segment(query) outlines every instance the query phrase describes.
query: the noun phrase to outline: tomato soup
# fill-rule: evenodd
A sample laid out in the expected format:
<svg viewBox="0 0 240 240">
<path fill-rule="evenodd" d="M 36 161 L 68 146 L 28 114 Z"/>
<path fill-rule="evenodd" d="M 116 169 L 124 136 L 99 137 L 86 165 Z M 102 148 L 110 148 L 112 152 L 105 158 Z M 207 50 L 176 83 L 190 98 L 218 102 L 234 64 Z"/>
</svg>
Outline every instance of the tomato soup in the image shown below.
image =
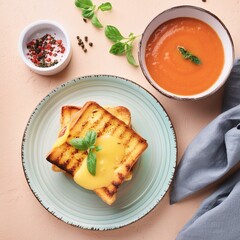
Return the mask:
<svg viewBox="0 0 240 240">
<path fill-rule="evenodd" d="M 185 17 L 180 17 L 166 22 L 159 26 L 150 37 L 147 43 L 145 55 L 145 61 L 149 72 L 154 81 L 165 90 L 178 95 L 194 95 L 203 92 L 212 86 L 217 80 L 221 73 L 224 63 L 224 52 L 222 44 L 216 32 L 207 24 L 197 19 Z M 197 64 L 192 61 L 188 58 L 184 58 L 183 54 L 179 51 L 179 47 L 183 48 L 199 59 L 201 62 Z"/>
</svg>

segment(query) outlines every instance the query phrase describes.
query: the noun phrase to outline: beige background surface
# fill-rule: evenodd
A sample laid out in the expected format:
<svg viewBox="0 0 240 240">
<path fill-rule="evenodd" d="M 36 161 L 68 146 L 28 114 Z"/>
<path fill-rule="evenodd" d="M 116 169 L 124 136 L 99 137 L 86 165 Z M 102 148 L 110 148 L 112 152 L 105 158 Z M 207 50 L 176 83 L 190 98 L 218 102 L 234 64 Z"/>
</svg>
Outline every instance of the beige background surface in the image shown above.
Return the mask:
<svg viewBox="0 0 240 240">
<path fill-rule="evenodd" d="M 79 76 L 94 74 L 113 74 L 128 78 L 140 84 L 153 93 L 163 104 L 170 116 L 176 131 L 178 142 L 178 162 L 189 143 L 198 132 L 204 126 L 219 113 L 222 99 L 222 89 L 212 96 L 196 102 L 181 102 L 169 99 L 163 96 L 151 87 L 144 77 L 140 69 L 130 66 L 124 57 L 117 57 L 108 53 L 111 44 L 105 37 L 102 30 L 95 29 L 90 23 L 86 24 L 82 19 L 80 10 L 75 7 L 74 1 L 66 0 L 42 0 L 6 1 L 0 0 L 0 27 L 1 31 L 0 50 L 0 126 L 1 130 L 0 189 L 0 240 L 16 239 L 20 240 L 35 239 L 66 239 L 70 240 L 79 239 L 83 240 L 98 239 L 106 240 L 115 239 L 152 239 L 173 240 L 185 223 L 189 220 L 205 197 L 209 194 L 209 190 L 172 206 L 169 205 L 169 192 L 152 212 L 138 222 L 118 230 L 103 232 L 96 232 L 79 229 L 68 225 L 55 218 L 42 207 L 31 192 L 25 179 L 21 162 L 21 141 L 25 126 L 31 113 L 40 100 L 58 85 Z M 104 25 L 111 24 L 117 26 L 123 34 L 127 35 L 131 32 L 141 34 L 148 23 L 152 18 L 165 9 L 178 5 L 187 4 L 203 7 L 213 12 L 223 21 L 231 33 L 235 46 L 237 57 L 240 52 L 240 33 L 239 29 L 240 17 L 240 0 L 209 0 L 205 3 L 200 0 L 173 0 L 169 1 L 157 0 L 140 1 L 136 0 L 111 0 L 113 11 L 98 15 Z M 55 20 L 66 28 L 71 39 L 73 54 L 70 64 L 62 73 L 51 77 L 44 77 L 31 72 L 24 64 L 18 53 L 17 44 L 20 33 L 25 26 L 34 21 L 41 19 Z M 85 55 L 77 44 L 76 35 L 84 36 L 88 35 L 93 42 L 95 46 Z M 95 0 L 96 5 L 103 2 L 99 0 Z M 137 52 L 137 45 L 135 45 L 135 57 Z"/>
</svg>

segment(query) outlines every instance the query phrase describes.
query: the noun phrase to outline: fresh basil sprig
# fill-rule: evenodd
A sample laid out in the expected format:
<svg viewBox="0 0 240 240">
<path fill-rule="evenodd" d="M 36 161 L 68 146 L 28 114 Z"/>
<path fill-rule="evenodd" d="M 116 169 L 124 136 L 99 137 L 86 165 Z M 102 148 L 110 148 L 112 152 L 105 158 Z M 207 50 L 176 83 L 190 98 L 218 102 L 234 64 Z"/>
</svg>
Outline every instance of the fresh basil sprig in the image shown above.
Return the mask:
<svg viewBox="0 0 240 240">
<path fill-rule="evenodd" d="M 105 29 L 105 36 L 114 43 L 110 49 L 109 52 L 115 55 L 123 55 L 125 54 L 128 61 L 128 62 L 134 66 L 138 66 L 138 65 L 135 60 L 132 53 L 133 45 L 134 40 L 139 36 L 136 36 L 132 33 L 129 34 L 128 37 L 124 37 L 120 32 L 115 26 L 107 25 Z"/>
<path fill-rule="evenodd" d="M 188 59 L 189 60 L 195 64 L 198 65 L 202 63 L 200 59 L 196 56 L 192 54 L 192 53 L 188 51 L 183 47 L 182 46 L 178 46 L 177 48 L 182 55 L 184 59 Z"/>
<path fill-rule="evenodd" d="M 89 130 L 86 134 L 84 138 L 75 138 L 71 139 L 70 144 L 77 149 L 82 151 L 86 151 L 88 152 L 87 161 L 87 168 L 90 174 L 94 176 L 96 175 L 96 155 L 94 151 L 99 151 L 103 148 L 100 146 L 95 146 L 97 137 L 97 133 L 95 131 L 91 130 Z"/>
<path fill-rule="evenodd" d="M 110 2 L 107 2 L 103 3 L 97 7 L 93 3 L 91 0 L 75 0 L 75 6 L 81 9 L 82 11 L 82 15 L 84 18 L 91 19 L 92 24 L 96 27 L 99 28 L 103 28 L 103 26 L 100 22 L 97 16 L 97 12 L 98 10 L 105 11 L 110 11 L 112 8 L 112 6 Z"/>
</svg>

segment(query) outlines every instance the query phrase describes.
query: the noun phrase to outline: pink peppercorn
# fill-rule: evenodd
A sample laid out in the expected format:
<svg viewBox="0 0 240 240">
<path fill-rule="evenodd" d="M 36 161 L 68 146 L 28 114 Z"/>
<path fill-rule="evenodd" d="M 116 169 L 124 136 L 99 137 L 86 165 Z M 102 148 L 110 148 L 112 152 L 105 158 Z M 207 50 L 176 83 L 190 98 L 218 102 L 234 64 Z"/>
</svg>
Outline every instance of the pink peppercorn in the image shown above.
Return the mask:
<svg viewBox="0 0 240 240">
<path fill-rule="evenodd" d="M 26 54 L 28 57 L 36 66 L 41 67 L 50 67 L 56 64 L 60 61 L 63 56 L 62 54 L 60 56 L 60 53 L 65 53 L 65 47 L 64 47 L 61 39 L 57 40 L 56 41 L 55 37 L 50 34 L 45 34 L 45 35 L 37 39 L 33 39 L 29 42 L 27 43 L 27 47 L 28 51 Z"/>
</svg>

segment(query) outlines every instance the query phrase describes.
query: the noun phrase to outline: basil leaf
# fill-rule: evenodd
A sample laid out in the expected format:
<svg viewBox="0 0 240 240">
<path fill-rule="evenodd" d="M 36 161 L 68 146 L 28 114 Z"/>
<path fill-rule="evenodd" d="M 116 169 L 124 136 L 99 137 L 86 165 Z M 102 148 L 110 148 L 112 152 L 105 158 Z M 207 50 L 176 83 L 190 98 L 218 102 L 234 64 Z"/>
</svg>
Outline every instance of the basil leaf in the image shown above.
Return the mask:
<svg viewBox="0 0 240 240">
<path fill-rule="evenodd" d="M 106 25 L 105 32 L 105 36 L 109 39 L 114 42 L 117 42 L 123 39 L 124 38 L 120 32 L 116 27 L 109 25 L 107 27 Z"/>
<path fill-rule="evenodd" d="M 190 58 L 191 62 L 192 62 L 198 65 L 201 64 L 201 60 L 197 57 L 194 55 L 193 54 Z"/>
<path fill-rule="evenodd" d="M 96 141 L 97 137 L 97 132 L 96 132 L 93 130 L 89 130 L 86 134 L 84 138 L 75 138 L 71 139 L 70 144 L 74 147 L 79 150 L 86 151 L 88 151 L 87 162 L 87 167 L 89 172 L 94 176 L 95 176 L 96 172 L 96 156 L 95 152 L 92 151 L 96 150 L 94 151 L 99 151 L 103 148 L 100 146 L 95 146 Z"/>
<path fill-rule="evenodd" d="M 72 140 L 71 138 L 70 144 L 77 149 L 80 150 L 84 151 L 87 150 L 89 145 L 88 144 L 88 143 L 85 138 L 73 138 Z"/>
<path fill-rule="evenodd" d="M 132 46 L 131 45 L 127 45 L 127 49 L 126 53 L 127 61 L 132 65 L 136 67 L 138 67 L 138 65 L 134 58 L 132 54 Z"/>
<path fill-rule="evenodd" d="M 178 47 L 179 50 L 182 55 L 183 58 L 185 59 L 189 59 L 191 56 L 190 52 L 188 52 L 185 48 L 181 47 Z"/>
<path fill-rule="evenodd" d="M 185 48 L 178 46 L 177 48 L 184 58 L 186 57 L 186 56 L 187 50 L 186 52 Z"/>
<path fill-rule="evenodd" d="M 112 6 L 110 2 L 105 2 L 107 3 L 103 3 L 97 8 L 100 9 L 102 11 L 108 11 L 112 9 Z"/>
<path fill-rule="evenodd" d="M 94 14 L 94 10 L 91 8 L 87 8 L 89 9 L 83 9 L 82 12 L 82 16 L 86 18 L 91 19 Z"/>
<path fill-rule="evenodd" d="M 98 28 L 102 28 L 103 26 L 99 21 L 96 15 L 94 13 L 91 20 L 91 21 L 94 26 Z"/>
<path fill-rule="evenodd" d="M 96 142 L 97 134 L 95 131 L 91 130 L 89 130 L 86 134 L 85 139 L 88 144 L 89 147 L 93 146 Z"/>
<path fill-rule="evenodd" d="M 192 52 L 187 51 L 184 47 L 178 46 L 177 48 L 182 55 L 182 56 L 184 59 L 188 59 L 189 60 L 197 65 L 201 64 L 201 60 L 196 56 L 191 53 Z"/>
<path fill-rule="evenodd" d="M 115 55 L 120 55 L 124 54 L 126 50 L 125 47 L 126 44 L 125 44 L 121 42 L 116 42 L 118 43 L 113 44 L 109 51 L 111 53 Z"/>
<path fill-rule="evenodd" d="M 95 176 L 96 174 L 96 155 L 93 151 L 89 151 L 87 159 L 87 165 L 88 171 L 89 171 L 91 175 Z"/>
<path fill-rule="evenodd" d="M 75 0 L 75 4 L 77 8 L 78 7 L 82 9 L 86 9 L 93 6 L 93 4 L 91 0 Z"/>
<path fill-rule="evenodd" d="M 102 151 L 102 147 L 100 146 L 96 146 L 95 149 L 96 152 L 100 151 L 101 149 Z"/>
</svg>

